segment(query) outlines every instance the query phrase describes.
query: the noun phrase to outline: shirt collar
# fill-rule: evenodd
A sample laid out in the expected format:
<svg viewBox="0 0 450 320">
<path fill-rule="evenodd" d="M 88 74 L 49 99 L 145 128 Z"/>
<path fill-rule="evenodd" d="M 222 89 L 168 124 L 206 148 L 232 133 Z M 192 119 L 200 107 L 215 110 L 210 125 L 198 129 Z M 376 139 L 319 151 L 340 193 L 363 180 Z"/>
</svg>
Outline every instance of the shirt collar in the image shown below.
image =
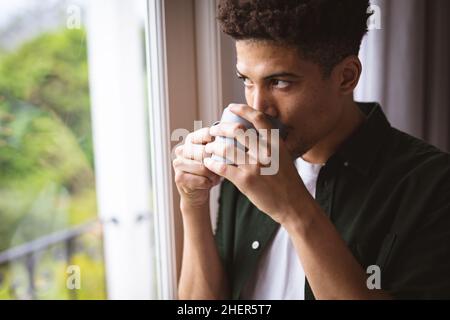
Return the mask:
<svg viewBox="0 0 450 320">
<path fill-rule="evenodd" d="M 387 137 L 391 127 L 381 107 L 378 103 L 357 103 L 362 112 L 366 115 L 366 119 L 362 125 L 344 142 L 335 154 L 331 157 L 329 161 L 333 161 L 337 160 L 346 166 L 353 168 L 362 174 L 367 175 Z"/>
</svg>

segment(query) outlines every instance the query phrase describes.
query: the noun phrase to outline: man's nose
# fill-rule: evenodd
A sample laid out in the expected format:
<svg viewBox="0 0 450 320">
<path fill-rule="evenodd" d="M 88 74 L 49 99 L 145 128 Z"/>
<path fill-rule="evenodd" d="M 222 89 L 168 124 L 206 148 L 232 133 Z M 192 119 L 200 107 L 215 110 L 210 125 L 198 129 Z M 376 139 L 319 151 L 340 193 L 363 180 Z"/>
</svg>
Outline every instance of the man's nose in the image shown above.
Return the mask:
<svg viewBox="0 0 450 320">
<path fill-rule="evenodd" d="M 277 116 L 277 112 L 270 94 L 263 89 L 255 89 L 253 93 L 252 105 L 251 105 L 254 109 L 275 117 Z"/>
</svg>

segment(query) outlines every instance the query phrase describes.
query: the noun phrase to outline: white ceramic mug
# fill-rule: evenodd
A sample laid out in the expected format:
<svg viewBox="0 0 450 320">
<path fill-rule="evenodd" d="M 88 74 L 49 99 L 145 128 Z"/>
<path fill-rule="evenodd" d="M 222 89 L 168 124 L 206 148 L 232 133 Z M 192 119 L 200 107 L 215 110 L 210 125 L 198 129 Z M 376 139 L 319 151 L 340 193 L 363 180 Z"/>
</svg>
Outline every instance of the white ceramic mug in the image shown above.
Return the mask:
<svg viewBox="0 0 450 320">
<path fill-rule="evenodd" d="M 222 115 L 221 120 L 212 125 L 216 125 L 221 122 L 238 123 L 242 124 L 246 129 L 252 129 L 256 130 L 252 123 L 234 113 L 227 107 L 224 110 Z M 273 117 L 269 115 L 266 115 L 267 118 L 271 123 L 274 129 L 279 129 L 279 135 L 281 139 L 285 139 L 287 134 L 285 125 L 281 123 L 278 119 Z M 231 145 L 235 145 L 238 149 L 246 151 L 244 146 L 243 146 L 233 138 L 223 137 L 217 136 L 215 141 L 222 141 L 226 143 L 224 144 Z M 229 160 L 216 155 L 212 155 L 212 159 L 219 162 L 224 162 L 227 164 L 234 164 Z"/>
</svg>

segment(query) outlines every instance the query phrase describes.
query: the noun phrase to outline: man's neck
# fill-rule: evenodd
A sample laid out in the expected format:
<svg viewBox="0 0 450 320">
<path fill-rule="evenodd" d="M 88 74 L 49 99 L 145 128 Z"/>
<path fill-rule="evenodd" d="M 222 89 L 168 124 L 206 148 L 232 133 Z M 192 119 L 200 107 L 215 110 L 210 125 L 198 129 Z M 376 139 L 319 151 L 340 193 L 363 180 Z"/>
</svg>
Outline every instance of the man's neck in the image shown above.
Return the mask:
<svg viewBox="0 0 450 320">
<path fill-rule="evenodd" d="M 365 116 L 358 106 L 353 100 L 349 104 L 344 107 L 344 113 L 340 121 L 334 130 L 333 130 L 306 153 L 301 157 L 308 162 L 318 164 L 325 164 L 328 160 L 338 149 L 360 126 L 365 120 Z"/>
</svg>

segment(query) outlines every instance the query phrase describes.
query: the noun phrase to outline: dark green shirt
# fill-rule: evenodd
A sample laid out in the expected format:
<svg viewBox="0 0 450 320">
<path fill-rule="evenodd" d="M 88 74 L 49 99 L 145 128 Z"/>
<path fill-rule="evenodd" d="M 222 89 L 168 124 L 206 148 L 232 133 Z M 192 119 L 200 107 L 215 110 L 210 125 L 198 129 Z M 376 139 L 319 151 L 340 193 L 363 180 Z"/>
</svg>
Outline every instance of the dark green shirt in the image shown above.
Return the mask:
<svg viewBox="0 0 450 320">
<path fill-rule="evenodd" d="M 379 104 L 359 103 L 367 118 L 365 122 L 326 163 L 319 173 L 316 189 L 316 200 L 327 214 L 355 257 L 366 271 L 367 266 L 376 265 L 381 268 L 381 289 L 389 291 L 395 298 L 450 298 L 450 155 L 418 139 L 391 127 Z M 274 236 L 279 225 L 268 216 L 257 209 L 234 185 L 225 180 L 222 184 L 219 202 L 219 213 L 216 234 L 216 243 L 230 282 L 232 299 L 238 299 L 245 283 L 256 270 L 259 258 Z M 315 299 L 306 280 L 305 299 Z M 251 245 L 256 241 L 260 244 L 256 247 Z"/>
</svg>

